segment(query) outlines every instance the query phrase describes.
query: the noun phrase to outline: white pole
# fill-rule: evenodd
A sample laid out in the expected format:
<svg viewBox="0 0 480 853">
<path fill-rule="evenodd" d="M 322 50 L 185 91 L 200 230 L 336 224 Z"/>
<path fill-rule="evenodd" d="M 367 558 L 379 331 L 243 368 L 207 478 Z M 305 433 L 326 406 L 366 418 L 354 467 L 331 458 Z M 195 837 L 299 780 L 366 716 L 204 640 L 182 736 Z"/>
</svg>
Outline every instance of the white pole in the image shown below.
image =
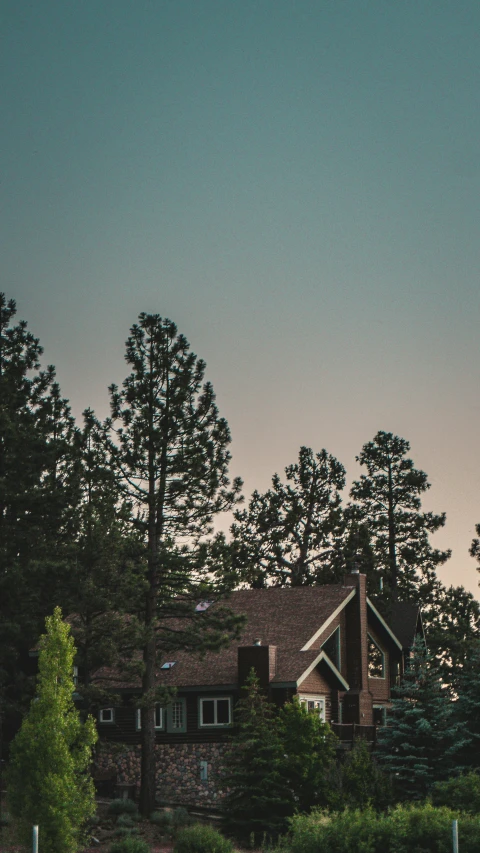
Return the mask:
<svg viewBox="0 0 480 853">
<path fill-rule="evenodd" d="M 452 826 L 453 842 L 453 853 L 459 853 L 458 830 L 458 820 L 453 820 Z"/>
<path fill-rule="evenodd" d="M 38 825 L 34 825 L 33 828 L 33 853 L 38 853 Z"/>
</svg>

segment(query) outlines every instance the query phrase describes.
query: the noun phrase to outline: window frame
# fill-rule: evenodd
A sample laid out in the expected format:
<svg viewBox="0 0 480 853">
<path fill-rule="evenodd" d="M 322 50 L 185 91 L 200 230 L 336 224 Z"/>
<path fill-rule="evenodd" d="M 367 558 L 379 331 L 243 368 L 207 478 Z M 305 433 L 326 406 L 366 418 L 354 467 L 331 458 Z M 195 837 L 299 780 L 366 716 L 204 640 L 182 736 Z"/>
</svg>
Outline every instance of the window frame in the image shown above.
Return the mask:
<svg viewBox="0 0 480 853">
<path fill-rule="evenodd" d="M 310 694 L 302 693 L 298 694 L 298 698 L 300 705 L 306 705 L 306 710 L 310 712 L 316 713 L 318 708 L 308 709 L 308 702 L 316 702 L 322 705 L 322 712 L 317 714 L 322 722 L 326 722 L 326 700 L 327 698 L 325 694 Z"/>
<path fill-rule="evenodd" d="M 111 725 L 115 723 L 115 709 L 112 707 L 105 707 L 99 709 L 98 714 L 98 720 L 100 724 Z M 111 712 L 111 719 L 105 720 L 103 717 L 105 711 Z"/>
<path fill-rule="evenodd" d="M 379 651 L 382 657 L 382 676 L 370 675 L 370 657 L 368 645 L 367 644 L 368 667 L 368 678 L 379 680 L 385 680 L 387 673 L 386 660 L 386 656 L 385 652 L 381 647 L 378 642 L 374 639 L 370 633 L 367 633 L 367 639 L 368 643 L 372 643 Z"/>
<path fill-rule="evenodd" d="M 227 695 L 216 695 L 214 696 L 202 696 L 198 698 L 198 727 L 204 729 L 219 729 L 230 728 L 233 724 L 233 718 L 232 697 Z M 214 701 L 214 723 L 203 723 L 203 703 L 207 701 L 209 702 Z M 229 722 L 225 723 L 219 723 L 217 710 L 219 701 L 228 701 Z"/>
<path fill-rule="evenodd" d="M 165 708 L 159 703 L 155 703 L 154 715 L 155 723 L 155 731 L 165 731 Z M 141 731 L 141 709 L 136 707 L 135 712 L 135 725 L 136 731 Z M 156 722 L 156 717 L 157 709 L 159 709 L 161 714 L 161 722 L 158 726 Z"/>
<path fill-rule="evenodd" d="M 185 733 L 187 730 L 187 712 L 186 699 L 182 697 L 177 697 L 170 702 L 164 710 L 164 724 L 165 726 L 164 731 L 173 734 Z M 183 721 L 181 726 L 177 727 L 173 727 L 173 707 L 176 703 L 180 703 L 182 706 L 182 717 Z"/>
</svg>

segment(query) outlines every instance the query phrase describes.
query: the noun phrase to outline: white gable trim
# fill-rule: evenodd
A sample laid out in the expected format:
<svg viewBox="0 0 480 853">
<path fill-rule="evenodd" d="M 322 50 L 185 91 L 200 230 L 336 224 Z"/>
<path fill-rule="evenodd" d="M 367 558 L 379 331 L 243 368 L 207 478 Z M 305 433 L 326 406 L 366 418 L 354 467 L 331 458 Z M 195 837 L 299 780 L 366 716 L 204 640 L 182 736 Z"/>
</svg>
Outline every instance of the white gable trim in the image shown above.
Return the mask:
<svg viewBox="0 0 480 853">
<path fill-rule="evenodd" d="M 402 645 L 387 624 L 381 615 L 367 596 L 367 603 L 373 612 L 396 645 L 402 652 Z"/>
<path fill-rule="evenodd" d="M 302 651 L 306 651 L 310 649 L 313 644 L 339 614 L 347 604 L 356 595 L 356 588 L 353 588 L 349 595 L 344 600 L 328 618 L 316 632 L 307 642 L 301 650 Z"/>
<path fill-rule="evenodd" d="M 333 673 L 343 686 L 345 690 L 349 691 L 349 686 L 347 682 L 324 651 L 322 650 L 314 660 L 299 678 L 296 683 L 298 689 L 302 683 L 310 674 L 317 665 L 323 660 L 329 667 Z"/>
</svg>

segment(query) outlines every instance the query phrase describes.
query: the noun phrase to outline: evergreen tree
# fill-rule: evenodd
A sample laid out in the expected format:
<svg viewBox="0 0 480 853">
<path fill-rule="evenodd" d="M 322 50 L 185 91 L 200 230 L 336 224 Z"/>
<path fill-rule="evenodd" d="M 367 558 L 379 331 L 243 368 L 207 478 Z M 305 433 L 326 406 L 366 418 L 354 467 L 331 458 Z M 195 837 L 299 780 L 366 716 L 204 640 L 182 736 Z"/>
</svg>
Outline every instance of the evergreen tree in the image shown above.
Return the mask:
<svg viewBox="0 0 480 853">
<path fill-rule="evenodd" d="M 206 648 L 218 648 L 236 634 L 241 620 L 223 608 L 209 608 L 201 615 L 195 612 L 195 604 L 199 599 L 215 601 L 229 590 L 229 583 L 202 565 L 206 550 L 203 538 L 211 534 L 211 521 L 216 514 L 230 509 L 239 498 L 241 483 L 238 479 L 230 486 L 228 475 L 230 434 L 226 421 L 219 416 L 211 383 L 204 383 L 205 364 L 189 351 L 189 343 L 170 320 L 142 313 L 127 339 L 126 360 L 131 370 L 121 389 L 111 385 L 111 417 L 105 425 L 105 436 L 110 436 L 109 451 L 123 499 L 131 506 L 130 523 L 146 543 L 146 590 L 141 614 L 144 633 L 142 692 L 142 746 L 140 811 L 147 816 L 155 807 L 155 734 L 153 709 L 157 696 L 156 669 L 157 656 L 170 655 L 178 648 L 200 652 Z"/>
<path fill-rule="evenodd" d="M 138 620 L 135 615 L 140 611 L 144 587 L 144 558 L 141 536 L 129 524 L 130 506 L 121 499 L 115 474 L 109 463 L 101 430 L 92 411 L 88 410 L 84 414 L 84 428 L 77 435 L 76 448 L 78 467 L 79 500 L 75 510 L 75 535 L 70 557 L 72 583 L 68 598 L 72 632 L 76 641 L 79 678 L 77 691 L 81 694 L 84 709 L 93 709 L 107 700 L 112 703 L 112 696 L 105 681 L 105 672 L 117 670 L 121 662 L 122 673 L 140 674 L 136 652 L 141 646 L 141 634 Z"/>
<path fill-rule="evenodd" d="M 423 639 L 416 639 L 403 682 L 392 691 L 392 707 L 388 717 L 388 726 L 379 730 L 377 753 L 381 767 L 391 776 L 397 796 L 402 800 L 423 799 L 434 782 L 447 778 L 458 766 L 458 757 L 462 743 L 461 728 L 453 715 L 453 705 L 449 692 L 443 688 L 440 674 L 434 658 L 427 650 Z"/>
<path fill-rule="evenodd" d="M 362 519 L 368 526 L 375 558 L 375 574 L 383 577 L 383 610 L 388 609 L 388 602 L 397 598 L 433 603 L 440 585 L 436 577 L 436 569 L 449 558 L 451 552 L 435 549 L 430 545 L 429 535 L 445 525 L 445 513 L 439 515 L 429 512 L 421 512 L 421 495 L 430 488 L 425 472 L 415 468 L 412 460 L 406 456 L 410 448 L 409 442 L 390 433 L 379 431 L 371 442 L 365 444 L 357 460 L 368 471 L 352 484 L 351 493 Z M 380 584 L 378 578 L 373 588 L 379 591 Z"/>
<path fill-rule="evenodd" d="M 458 762 L 462 768 L 480 770 L 480 641 L 477 640 L 476 645 L 471 649 L 464 663 L 456 682 L 457 700 L 454 704 L 454 714 L 457 721 L 462 728 L 463 736 Z"/>
<path fill-rule="evenodd" d="M 321 720 L 317 712 L 307 710 L 294 696 L 293 702 L 286 702 L 279 713 L 278 721 L 279 733 L 283 746 L 279 769 L 291 797 L 290 813 L 294 810 L 302 812 L 310 811 L 313 806 L 326 807 L 330 804 L 332 770 L 335 764 L 337 739 L 329 725 Z"/>
<path fill-rule="evenodd" d="M 472 540 L 471 546 L 469 550 L 470 555 L 476 559 L 478 563 L 477 569 L 480 573 L 480 537 L 480 524 L 476 524 L 475 529 L 478 536 Z"/>
<path fill-rule="evenodd" d="M 337 764 L 333 778 L 330 793 L 330 803 L 332 808 L 341 811 L 346 808 L 363 810 L 370 806 L 376 809 L 384 809 L 390 805 L 392 800 L 392 795 L 390 779 L 380 768 L 366 743 L 363 739 L 357 739 L 354 743 L 352 749 L 346 753 L 342 761 Z"/>
<path fill-rule="evenodd" d="M 10 729 L 18 706 L 28 692 L 25 672 L 28 665 L 28 651 L 36 641 L 52 602 L 60 600 L 65 576 L 65 555 L 59 553 L 68 541 L 68 523 L 73 481 L 69 443 L 74 431 L 73 422 L 65 401 L 61 399 L 53 367 L 41 370 L 40 359 L 43 351 L 38 340 L 28 329 L 25 321 L 15 324 L 16 304 L 0 293 L 0 692 L 0 707 Z"/>
<path fill-rule="evenodd" d="M 46 621 L 46 635 L 40 640 L 38 685 L 37 694 L 12 745 L 8 781 L 8 791 L 12 812 L 19 822 L 26 842 L 30 837 L 32 825 L 39 825 L 40 846 L 43 853 L 74 853 L 80 848 L 85 822 L 95 813 L 94 786 L 89 772 L 92 749 L 97 737 L 93 718 L 82 724 L 73 703 L 73 663 L 75 652 L 73 639 L 69 635 L 69 628 L 62 620 L 59 608 Z"/>
<path fill-rule="evenodd" d="M 315 454 L 310 448 L 300 447 L 298 463 L 285 467 L 286 483 L 276 473 L 272 479 L 272 488 L 262 495 L 254 491 L 247 510 L 235 511 L 235 522 L 232 526 L 233 547 L 238 566 L 242 569 L 244 578 L 254 587 L 261 587 L 268 584 L 297 586 L 341 581 L 342 567 L 338 562 L 338 548 L 343 529 L 343 521 L 340 493 L 345 484 L 345 468 L 325 450 Z"/>
<path fill-rule="evenodd" d="M 279 722 L 275 707 L 267 701 L 253 668 L 242 690 L 242 697 L 235 708 L 235 720 L 238 726 L 238 732 L 232 740 L 231 747 L 226 757 L 226 772 L 223 782 L 228 792 L 224 802 L 223 816 L 225 831 L 244 844 L 253 842 L 252 846 L 258 846 L 265 838 L 274 839 L 285 830 L 288 815 L 292 813 L 292 798 L 284 772 L 284 742 L 280 733 Z"/>
<path fill-rule="evenodd" d="M 431 653 L 436 655 L 442 677 L 443 683 L 458 692 L 460 682 L 465 666 L 470 671 L 469 663 L 474 652 L 478 647 L 480 636 L 480 605 L 473 595 L 462 587 L 451 587 L 447 589 L 441 588 L 437 593 L 434 605 L 426 610 L 423 615 L 428 628 L 428 646 Z"/>
</svg>

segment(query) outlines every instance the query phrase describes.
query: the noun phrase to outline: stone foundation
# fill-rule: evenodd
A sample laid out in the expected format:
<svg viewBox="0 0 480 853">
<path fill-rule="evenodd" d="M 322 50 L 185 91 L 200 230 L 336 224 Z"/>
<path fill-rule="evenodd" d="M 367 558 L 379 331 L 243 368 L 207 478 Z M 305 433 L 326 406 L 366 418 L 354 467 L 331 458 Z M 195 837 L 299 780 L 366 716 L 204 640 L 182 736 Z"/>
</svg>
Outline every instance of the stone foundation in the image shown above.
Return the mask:
<svg viewBox="0 0 480 853">
<path fill-rule="evenodd" d="M 191 806 L 220 806 L 225 793 L 222 786 L 222 775 L 225 746 L 221 744 L 156 744 L 157 784 L 157 801 Z M 100 772 L 116 769 L 117 784 L 140 786 L 140 746 L 130 746 L 121 744 L 102 742 L 97 748 L 95 767 Z M 201 762 L 206 762 L 207 776 L 205 780 L 201 779 Z"/>
</svg>

